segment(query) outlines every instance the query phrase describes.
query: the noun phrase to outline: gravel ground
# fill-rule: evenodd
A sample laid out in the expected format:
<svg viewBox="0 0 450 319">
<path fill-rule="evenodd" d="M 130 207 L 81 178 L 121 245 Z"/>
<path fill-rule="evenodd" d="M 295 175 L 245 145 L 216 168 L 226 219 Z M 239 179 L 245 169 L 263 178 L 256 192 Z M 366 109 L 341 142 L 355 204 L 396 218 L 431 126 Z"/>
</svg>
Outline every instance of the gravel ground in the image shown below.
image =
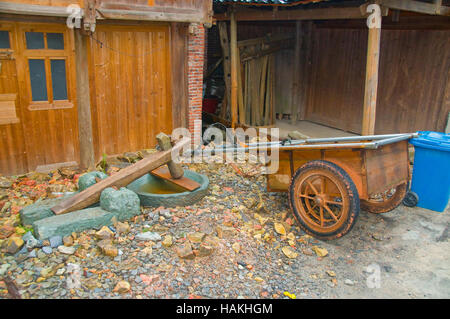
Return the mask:
<svg viewBox="0 0 450 319">
<path fill-rule="evenodd" d="M 265 176 L 241 177 L 230 165 L 214 164 L 191 164 L 188 168 L 207 175 L 210 180 L 210 194 L 191 207 L 143 209 L 143 214 L 128 222 L 129 230 L 124 224 L 111 228 L 113 239 L 112 246 L 117 251 L 109 256 L 98 247 L 97 230 L 84 231 L 65 239 L 73 250 L 62 253 L 56 247 L 48 255 L 40 248 L 33 248 L 31 256 L 1 254 L 0 276 L 10 276 L 23 298 L 262 298 L 450 298 L 450 244 L 448 238 L 450 212 L 438 213 L 418 208 L 409 208 L 402 206 L 387 214 L 375 215 L 361 211 L 359 219 L 351 232 L 339 240 L 327 242 L 316 240 L 307 235 L 296 226 L 288 206 L 287 193 L 267 193 Z M 139 236 L 148 232 L 160 234 L 161 240 L 138 240 Z M 5 282 L 0 280 L 0 298 L 9 298 Z M 80 266 L 78 275 L 71 264 Z"/>
</svg>

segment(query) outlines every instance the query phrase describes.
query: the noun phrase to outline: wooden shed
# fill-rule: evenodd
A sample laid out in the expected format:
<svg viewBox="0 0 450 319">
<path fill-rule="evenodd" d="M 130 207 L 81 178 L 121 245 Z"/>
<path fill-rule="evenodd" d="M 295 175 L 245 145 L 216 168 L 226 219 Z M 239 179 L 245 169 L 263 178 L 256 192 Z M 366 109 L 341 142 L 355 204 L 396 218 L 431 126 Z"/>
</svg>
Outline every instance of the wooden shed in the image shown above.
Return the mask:
<svg viewBox="0 0 450 319">
<path fill-rule="evenodd" d="M 214 0 L 214 17 L 218 24 L 208 32 L 208 66 L 211 71 L 220 56 L 225 56 L 224 68 L 226 89 L 224 107 L 213 120 L 227 120 L 235 126 L 283 126 L 293 130 L 305 121 L 357 134 L 414 132 L 420 130 L 445 131 L 450 110 L 450 1 L 413 1 L 383 0 L 378 1 L 294 0 L 289 1 L 267 0 L 236 1 Z M 260 83 L 260 93 L 253 94 L 254 82 L 249 80 L 249 59 L 261 60 L 269 55 L 272 62 L 272 73 L 255 79 Z M 248 108 L 257 113 L 269 113 L 269 121 L 259 122 L 249 116 Z M 270 99 L 268 108 L 258 108 L 247 101 L 256 99 L 265 103 Z M 380 26 L 367 27 L 377 13 L 380 17 Z M 373 4 L 377 4 L 380 12 L 374 12 Z M 219 38 L 222 46 L 212 46 Z M 272 85 L 266 85 L 263 81 L 271 81 Z"/>
<path fill-rule="evenodd" d="M 30 0 L 9 0 L 0 2 L 0 174 L 14 174 L 66 165 L 91 166 L 105 154 L 111 155 L 155 146 L 155 135 L 161 131 L 170 133 L 174 127 L 186 127 L 201 114 L 201 96 L 203 61 L 204 25 L 211 25 L 212 2 L 200 0 Z"/>
</svg>

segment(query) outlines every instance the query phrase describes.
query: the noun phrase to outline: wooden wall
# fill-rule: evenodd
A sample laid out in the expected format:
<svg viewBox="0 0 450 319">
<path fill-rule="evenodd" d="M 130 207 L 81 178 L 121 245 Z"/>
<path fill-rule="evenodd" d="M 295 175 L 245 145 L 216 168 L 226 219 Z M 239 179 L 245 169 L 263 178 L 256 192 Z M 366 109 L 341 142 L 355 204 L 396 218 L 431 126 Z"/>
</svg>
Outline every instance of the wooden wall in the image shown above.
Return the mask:
<svg viewBox="0 0 450 319">
<path fill-rule="evenodd" d="M 420 130 L 428 130 L 443 131 L 450 108 L 448 87 L 450 64 L 450 30 L 401 30 L 383 29 L 381 37 L 380 65 L 376 125 L 376 133 L 385 133 L 408 132 Z M 306 110 L 306 119 L 360 134 L 364 91 L 365 65 L 367 41 L 367 29 L 336 29 L 314 27 L 311 32 L 312 43 L 308 49 L 310 57 L 306 86 L 307 93 Z"/>
<path fill-rule="evenodd" d="M 12 93 L 17 95 L 15 106 L 17 118 L 17 123 L 7 124 L 0 124 L 0 174 L 16 174 L 34 170 L 39 166 L 60 163 L 71 163 L 79 161 L 79 153 L 75 88 L 73 56 L 73 36 L 72 31 L 64 25 L 55 24 L 6 22 L 0 21 L 0 30 L 9 30 L 11 48 L 5 51 L 12 51 L 12 59 L 0 59 L 1 66 L 0 79 L 0 94 Z M 62 58 L 66 60 L 67 87 L 68 101 L 58 101 L 69 105 L 40 103 L 38 108 L 32 100 L 29 83 L 28 60 L 32 58 L 44 59 L 46 57 L 55 58 Z M 48 50 L 27 50 L 24 35 L 25 31 L 46 32 L 58 32 L 64 34 L 64 49 L 52 52 Z M 51 88 L 50 75 L 47 71 L 47 88 Z"/>
<path fill-rule="evenodd" d="M 443 131 L 450 111 L 450 33 L 448 21 L 438 17 L 428 18 L 402 17 L 399 23 L 385 23 L 386 28 L 382 30 L 376 126 L 376 133 L 391 133 L 424 130 Z M 367 43 L 367 31 L 363 21 L 352 21 L 316 23 L 301 21 L 302 34 L 299 73 L 300 79 L 298 112 L 299 118 L 361 134 Z M 291 109 L 292 97 L 293 51 L 276 52 L 276 64 L 275 105 L 277 112 L 287 112 Z M 295 32 L 295 23 L 267 22 L 268 23 L 242 22 L 238 24 L 238 39 L 242 40 L 262 36 L 268 33 Z"/>
</svg>

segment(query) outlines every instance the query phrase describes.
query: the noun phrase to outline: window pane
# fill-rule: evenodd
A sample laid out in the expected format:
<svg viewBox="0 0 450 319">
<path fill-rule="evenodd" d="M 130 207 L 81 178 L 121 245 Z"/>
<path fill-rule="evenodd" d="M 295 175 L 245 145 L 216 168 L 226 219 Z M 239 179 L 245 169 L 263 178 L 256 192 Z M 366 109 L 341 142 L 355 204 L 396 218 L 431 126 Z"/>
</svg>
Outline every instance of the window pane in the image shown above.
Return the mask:
<svg viewBox="0 0 450 319">
<path fill-rule="evenodd" d="M 30 59 L 29 61 L 30 83 L 31 81 L 32 99 L 34 101 L 48 101 L 47 94 L 46 80 L 45 67 L 45 61 L 42 59 Z"/>
<path fill-rule="evenodd" d="M 42 32 L 26 32 L 26 37 L 27 49 L 44 49 L 44 37 Z"/>
<path fill-rule="evenodd" d="M 52 80 L 53 100 L 67 100 L 67 96 L 66 75 L 66 71 L 65 60 L 51 60 L 51 74 Z"/>
<path fill-rule="evenodd" d="M 63 34 L 61 33 L 47 33 L 47 47 L 48 49 L 52 49 L 63 50 L 64 48 L 64 43 Z"/>
<path fill-rule="evenodd" d="M 9 33 L 8 31 L 0 31 L 0 49 L 6 49 L 10 48 Z"/>
</svg>

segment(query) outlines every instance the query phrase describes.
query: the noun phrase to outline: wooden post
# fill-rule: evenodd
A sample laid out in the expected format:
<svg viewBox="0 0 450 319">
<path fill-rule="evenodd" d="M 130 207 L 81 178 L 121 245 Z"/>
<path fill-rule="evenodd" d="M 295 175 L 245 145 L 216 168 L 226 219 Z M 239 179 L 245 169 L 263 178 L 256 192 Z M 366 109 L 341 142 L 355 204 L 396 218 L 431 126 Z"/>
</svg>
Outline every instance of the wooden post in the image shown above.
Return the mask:
<svg viewBox="0 0 450 319">
<path fill-rule="evenodd" d="M 185 58 L 188 54 L 188 47 L 187 43 L 188 33 L 188 29 L 187 24 L 175 23 L 171 23 L 171 59 L 172 85 L 172 122 L 173 128 L 184 127 L 188 127 L 188 94 L 187 65 L 187 59 Z"/>
<path fill-rule="evenodd" d="M 181 165 L 181 164 L 176 163 L 171 160 L 167 164 L 170 174 L 174 179 L 178 179 L 184 176 L 184 171 Z M 172 145 L 169 136 L 161 132 L 156 137 L 158 144 L 162 151 L 164 151 L 168 150 L 172 148 Z"/>
<path fill-rule="evenodd" d="M 239 71 L 237 67 L 237 24 L 234 11 L 233 9 L 230 14 L 231 14 L 230 25 L 230 40 L 231 62 L 231 120 L 232 128 L 235 128 L 238 120 L 238 91 L 237 72 Z"/>
<path fill-rule="evenodd" d="M 365 91 L 362 127 L 362 135 L 373 135 L 375 132 L 376 106 L 377 97 L 378 77 L 381 31 L 381 25 L 380 28 L 375 27 L 369 28 L 366 70 Z"/>
<path fill-rule="evenodd" d="M 231 71 L 230 52 L 230 48 L 227 29 L 226 22 L 219 22 L 218 24 L 220 40 L 222 49 L 223 57 L 223 65 L 225 88 L 226 92 L 222 104 L 221 114 L 220 115 L 223 119 L 228 118 L 227 115 L 228 113 L 227 108 L 230 109 L 229 104 L 230 106 L 231 96 L 230 94 L 231 90 L 231 82 L 230 75 Z"/>
<path fill-rule="evenodd" d="M 299 110 L 299 106 L 300 98 L 299 100 L 300 92 L 300 61 L 301 57 L 300 56 L 302 35 L 301 34 L 301 21 L 296 21 L 296 34 L 295 41 L 294 58 L 293 73 L 292 71 L 293 79 L 292 89 L 291 108 L 291 124 L 296 124 Z"/>
<path fill-rule="evenodd" d="M 78 121 L 80 152 L 80 166 L 84 168 L 94 168 L 95 164 L 93 142 L 92 123 L 90 101 L 90 93 L 88 67 L 87 46 L 86 39 L 78 28 L 74 30 L 75 42 L 76 77 L 76 86 Z"/>
</svg>

